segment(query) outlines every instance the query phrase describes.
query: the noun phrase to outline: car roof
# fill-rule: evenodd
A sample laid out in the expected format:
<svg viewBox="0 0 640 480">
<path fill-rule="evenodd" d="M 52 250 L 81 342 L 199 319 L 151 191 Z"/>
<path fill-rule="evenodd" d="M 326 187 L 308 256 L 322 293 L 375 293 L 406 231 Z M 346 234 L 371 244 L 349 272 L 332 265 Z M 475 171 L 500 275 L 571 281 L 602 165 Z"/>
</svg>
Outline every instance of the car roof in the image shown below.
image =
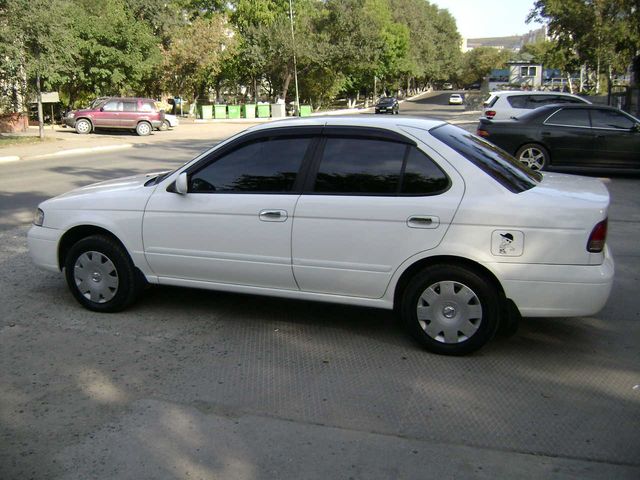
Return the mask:
<svg viewBox="0 0 640 480">
<path fill-rule="evenodd" d="M 529 91 L 519 90 L 502 90 L 500 91 L 494 91 L 489 93 L 492 95 L 508 96 L 515 95 L 538 95 L 561 96 L 565 96 L 582 99 L 584 100 L 584 98 L 578 95 L 565 92 L 557 92 L 547 91 L 533 90 Z"/>
<path fill-rule="evenodd" d="M 336 115 L 332 116 L 320 116 L 296 118 L 284 119 L 254 126 L 249 130 L 256 131 L 274 128 L 286 127 L 309 126 L 346 126 L 365 127 L 384 128 L 394 130 L 401 126 L 413 127 L 427 130 L 444 124 L 447 122 L 433 118 L 403 116 L 401 117 L 389 117 L 381 118 L 380 116 L 368 115 Z"/>
</svg>

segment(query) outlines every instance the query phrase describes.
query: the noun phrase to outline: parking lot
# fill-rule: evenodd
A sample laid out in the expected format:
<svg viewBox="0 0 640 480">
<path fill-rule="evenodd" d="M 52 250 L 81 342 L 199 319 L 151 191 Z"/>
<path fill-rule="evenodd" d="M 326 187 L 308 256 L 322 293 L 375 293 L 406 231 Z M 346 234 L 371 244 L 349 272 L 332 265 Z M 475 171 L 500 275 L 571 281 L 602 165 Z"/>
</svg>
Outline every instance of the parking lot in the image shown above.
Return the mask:
<svg viewBox="0 0 640 480">
<path fill-rule="evenodd" d="M 135 306 L 119 314 L 95 314 L 78 306 L 61 276 L 34 268 L 26 248 L 27 214 L 40 200 L 82 183 L 181 164 L 207 145 L 201 141 L 177 146 L 147 146 L 113 154 L 0 165 L 0 175 L 7 182 L 0 203 L 0 363 L 0 479 L 43 478 L 181 478 L 640 478 L 640 298 L 636 292 L 640 274 L 640 177 L 606 176 L 613 202 L 609 214 L 609 241 L 616 263 L 616 279 L 610 299 L 601 313 L 585 319 L 525 319 L 514 337 L 496 339 L 477 354 L 461 358 L 436 356 L 423 351 L 402 331 L 392 312 L 361 308 L 166 287 L 151 287 Z"/>
</svg>

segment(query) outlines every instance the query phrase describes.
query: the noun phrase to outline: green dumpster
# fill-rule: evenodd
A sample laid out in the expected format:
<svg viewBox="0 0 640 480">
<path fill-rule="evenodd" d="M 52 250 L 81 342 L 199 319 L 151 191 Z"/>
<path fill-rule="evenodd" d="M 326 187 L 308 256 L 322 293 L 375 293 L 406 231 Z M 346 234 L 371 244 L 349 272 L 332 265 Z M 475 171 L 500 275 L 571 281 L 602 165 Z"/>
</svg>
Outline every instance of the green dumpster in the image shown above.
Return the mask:
<svg viewBox="0 0 640 480">
<path fill-rule="evenodd" d="M 209 119 L 213 118 L 213 106 L 211 105 L 202 105 L 201 108 L 201 118 L 204 119 Z"/>
<path fill-rule="evenodd" d="M 228 108 L 228 118 L 231 119 L 237 119 L 241 118 L 240 116 L 241 110 L 239 105 L 228 105 L 227 110 Z"/>
<path fill-rule="evenodd" d="M 310 116 L 311 114 L 311 106 L 307 105 L 301 105 L 300 108 L 300 116 L 303 117 Z"/>
<path fill-rule="evenodd" d="M 242 117 L 245 118 L 255 118 L 256 114 L 256 105 L 254 104 L 247 104 L 242 106 Z"/>
<path fill-rule="evenodd" d="M 226 105 L 215 105 L 214 108 L 214 114 L 216 119 L 225 119 L 227 115 L 226 109 Z"/>
<path fill-rule="evenodd" d="M 269 118 L 270 116 L 270 105 L 268 104 L 259 104 L 257 107 L 257 117 L 260 118 Z"/>
</svg>

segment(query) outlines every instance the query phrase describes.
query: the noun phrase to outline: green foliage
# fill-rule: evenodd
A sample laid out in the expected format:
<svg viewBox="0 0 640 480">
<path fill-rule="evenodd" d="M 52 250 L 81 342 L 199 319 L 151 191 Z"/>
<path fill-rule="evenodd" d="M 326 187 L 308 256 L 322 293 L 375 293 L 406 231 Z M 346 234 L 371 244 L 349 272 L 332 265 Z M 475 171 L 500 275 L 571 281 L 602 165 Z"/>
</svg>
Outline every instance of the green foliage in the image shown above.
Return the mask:
<svg viewBox="0 0 640 480">
<path fill-rule="evenodd" d="M 510 57 L 510 52 L 490 47 L 479 47 L 464 53 L 463 60 L 462 73 L 460 79 L 464 84 L 470 84 L 475 82 L 479 82 L 494 69 L 503 68 Z"/>
</svg>

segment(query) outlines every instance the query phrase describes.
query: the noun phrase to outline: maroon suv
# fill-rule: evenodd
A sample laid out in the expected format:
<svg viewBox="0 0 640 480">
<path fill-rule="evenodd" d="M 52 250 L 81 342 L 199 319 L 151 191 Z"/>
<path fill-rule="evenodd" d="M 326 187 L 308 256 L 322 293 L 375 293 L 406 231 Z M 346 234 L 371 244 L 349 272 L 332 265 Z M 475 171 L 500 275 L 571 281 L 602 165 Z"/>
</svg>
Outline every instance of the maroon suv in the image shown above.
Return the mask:
<svg viewBox="0 0 640 480">
<path fill-rule="evenodd" d="M 113 128 L 134 130 L 139 136 L 149 135 L 154 128 L 159 128 L 164 120 L 164 111 L 157 109 L 155 100 L 146 98 L 118 97 L 104 97 L 94 101 L 89 108 L 70 112 L 64 119 L 66 125 L 75 129 L 78 134 L 87 134 L 99 128 Z"/>
</svg>

